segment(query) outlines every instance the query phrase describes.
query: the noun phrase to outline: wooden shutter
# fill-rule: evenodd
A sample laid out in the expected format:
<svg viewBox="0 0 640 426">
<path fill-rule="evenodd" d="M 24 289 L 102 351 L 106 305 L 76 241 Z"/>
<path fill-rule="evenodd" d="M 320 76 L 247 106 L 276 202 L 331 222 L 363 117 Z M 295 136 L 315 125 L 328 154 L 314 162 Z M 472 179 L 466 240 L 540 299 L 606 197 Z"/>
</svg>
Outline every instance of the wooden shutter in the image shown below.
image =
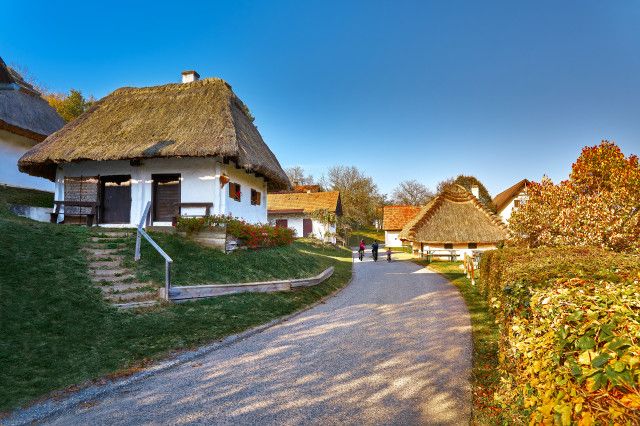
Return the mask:
<svg viewBox="0 0 640 426">
<path fill-rule="evenodd" d="M 288 226 L 288 220 L 286 219 L 276 219 L 276 227 L 287 228 Z"/>
<path fill-rule="evenodd" d="M 95 176 L 82 176 L 78 177 L 65 177 L 64 182 L 64 201 L 98 202 L 98 189 L 99 177 Z M 91 207 L 85 207 L 65 206 L 65 213 L 72 215 L 87 214 L 91 213 Z"/>
</svg>

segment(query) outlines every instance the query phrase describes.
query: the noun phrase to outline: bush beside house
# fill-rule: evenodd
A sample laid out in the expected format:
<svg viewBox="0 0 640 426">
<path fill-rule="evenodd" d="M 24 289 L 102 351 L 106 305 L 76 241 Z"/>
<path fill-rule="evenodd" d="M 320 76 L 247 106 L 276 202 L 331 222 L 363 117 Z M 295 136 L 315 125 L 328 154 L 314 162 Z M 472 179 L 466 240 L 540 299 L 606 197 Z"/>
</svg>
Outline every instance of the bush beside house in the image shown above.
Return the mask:
<svg viewBox="0 0 640 426">
<path fill-rule="evenodd" d="M 564 247 L 529 249 L 512 248 L 485 253 L 481 262 L 479 288 L 491 303 L 500 329 L 499 364 L 504 377 L 496 398 L 504 407 L 525 414 L 533 424 L 553 422 L 557 424 L 632 423 L 640 421 L 640 294 L 637 289 L 640 282 L 640 257 L 593 248 Z"/>
</svg>

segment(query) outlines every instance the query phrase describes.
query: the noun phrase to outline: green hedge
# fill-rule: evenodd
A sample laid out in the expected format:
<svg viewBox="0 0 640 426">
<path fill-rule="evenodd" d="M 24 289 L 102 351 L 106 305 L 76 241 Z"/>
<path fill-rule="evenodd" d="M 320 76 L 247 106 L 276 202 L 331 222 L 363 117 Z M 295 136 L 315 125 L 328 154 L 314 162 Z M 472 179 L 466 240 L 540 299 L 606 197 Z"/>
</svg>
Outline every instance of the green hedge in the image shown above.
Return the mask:
<svg viewBox="0 0 640 426">
<path fill-rule="evenodd" d="M 520 249 L 512 248 L 486 253 L 481 261 L 479 287 L 494 309 L 500 330 L 499 361 L 504 378 L 496 398 L 506 408 L 524 414 L 532 423 L 581 424 L 603 423 L 636 424 L 640 421 L 640 277 L 640 257 L 590 248 L 554 248 Z"/>
</svg>

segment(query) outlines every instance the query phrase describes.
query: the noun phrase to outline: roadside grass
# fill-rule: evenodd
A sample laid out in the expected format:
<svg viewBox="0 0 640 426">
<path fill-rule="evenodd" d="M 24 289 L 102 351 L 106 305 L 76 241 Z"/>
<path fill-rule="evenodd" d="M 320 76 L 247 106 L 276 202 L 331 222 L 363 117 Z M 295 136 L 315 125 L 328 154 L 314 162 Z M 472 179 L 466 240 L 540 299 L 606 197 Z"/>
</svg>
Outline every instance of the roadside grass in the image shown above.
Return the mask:
<svg viewBox="0 0 640 426">
<path fill-rule="evenodd" d="M 373 228 L 365 228 L 363 229 L 358 229 L 352 230 L 348 237 L 348 243 L 347 241 L 349 247 L 355 247 L 359 245 L 360 240 L 364 240 L 366 245 L 371 245 L 374 241 L 383 242 L 385 241 L 384 231 Z"/>
<path fill-rule="evenodd" d="M 184 237 L 174 234 L 155 232 L 152 237 L 174 261 L 172 267 L 172 285 L 222 284 L 283 279 L 305 278 L 316 275 L 332 265 L 332 261 L 314 254 L 324 251 L 333 252 L 337 249 L 314 244 L 312 240 L 297 240 L 289 246 L 258 250 L 239 250 L 226 254 L 218 250 L 204 247 Z M 133 262 L 133 256 L 135 245 L 135 239 L 130 237 L 125 253 L 129 255 L 126 259 L 125 265 L 135 270 L 138 279 L 143 282 L 152 281 L 158 284 L 164 284 L 164 260 L 146 240 L 142 241 L 140 262 Z M 303 255 L 301 251 L 315 250 Z"/>
<path fill-rule="evenodd" d="M 38 207 L 53 207 L 54 200 L 54 196 L 53 192 L 22 188 L 15 187 L 3 184 L 0 184 L 0 199 L 5 201 L 6 203 L 28 205 Z"/>
<path fill-rule="evenodd" d="M 92 286 L 87 270 L 87 262 L 81 250 L 92 233 L 88 228 L 37 223 L 11 215 L 0 206 L 0 322 L 0 412 L 13 409 L 52 392 L 108 375 L 127 374 L 151 361 L 167 356 L 173 351 L 192 348 L 294 312 L 317 301 L 347 284 L 351 276 L 351 254 L 348 250 L 319 247 L 301 241 L 285 252 L 290 256 L 286 267 L 275 261 L 270 248 L 251 254 L 260 258 L 260 253 L 273 262 L 269 278 L 290 273 L 296 259 L 310 271 L 312 266 L 320 270 L 326 265 L 335 265 L 334 275 L 322 284 L 292 292 L 238 294 L 179 304 L 164 304 L 154 308 L 137 312 L 119 311 L 104 302 L 99 290 Z M 256 277 L 262 269 L 252 269 Z M 238 263 L 248 258 L 240 257 Z"/>
<path fill-rule="evenodd" d="M 473 364 L 472 375 L 473 399 L 472 424 L 480 425 L 497 424 L 503 424 L 504 421 L 500 407 L 493 400 L 494 391 L 500 382 L 500 376 L 498 370 L 498 344 L 499 334 L 497 325 L 484 297 L 479 292 L 476 286 L 473 286 L 461 267 L 461 262 L 453 262 L 435 261 L 428 264 L 426 260 L 413 260 L 423 266 L 428 266 L 445 277 L 457 287 L 464 299 L 470 313 L 473 339 Z"/>
</svg>

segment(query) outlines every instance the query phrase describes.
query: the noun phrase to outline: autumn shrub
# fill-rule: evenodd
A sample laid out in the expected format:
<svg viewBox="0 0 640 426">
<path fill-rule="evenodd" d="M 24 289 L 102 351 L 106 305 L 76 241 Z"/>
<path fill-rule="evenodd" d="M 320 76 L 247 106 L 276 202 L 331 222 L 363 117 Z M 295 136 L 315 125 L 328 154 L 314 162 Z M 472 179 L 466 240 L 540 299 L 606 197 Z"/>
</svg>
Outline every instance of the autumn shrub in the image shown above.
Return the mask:
<svg viewBox="0 0 640 426">
<path fill-rule="evenodd" d="M 584 148 L 580 156 L 573 165 L 569 179 L 556 184 L 544 177 L 540 183 L 532 182 L 527 187 L 528 201 L 516 209 L 509 220 L 509 227 L 512 235 L 511 244 L 530 247 L 549 246 L 597 246 L 618 251 L 640 252 L 640 165 L 637 156 L 633 155 L 626 157 L 615 143 L 604 141 L 599 145 Z"/>
<path fill-rule="evenodd" d="M 528 414 L 530 424 L 590 425 L 595 424 L 640 424 L 640 308 L 640 275 L 617 283 L 577 278 L 563 278 L 554 280 L 552 285 L 533 290 L 527 315 L 515 314 L 508 332 L 509 353 L 501 353 L 501 363 L 513 363 L 509 374 L 505 376 L 495 397 L 500 403 Z"/>
<path fill-rule="evenodd" d="M 226 233 L 238 239 L 245 245 L 250 248 L 285 246 L 292 243 L 295 235 L 293 230 L 286 228 L 273 226 L 265 224 L 251 224 L 239 219 L 229 216 L 217 215 L 202 217 L 180 217 L 178 218 L 176 227 L 178 231 L 184 232 L 188 235 L 210 229 L 217 228 L 222 226 L 226 227 Z"/>
<path fill-rule="evenodd" d="M 496 396 L 505 406 L 520 410 L 528 410 L 534 423 L 545 421 L 563 423 L 567 418 L 588 423 L 589 419 L 599 419 L 607 415 L 609 419 L 630 418 L 638 388 L 626 383 L 618 383 L 617 373 L 633 378 L 637 385 L 638 364 L 634 361 L 640 336 L 638 310 L 640 295 L 637 290 L 640 267 L 640 256 L 618 253 L 600 248 L 582 247 L 535 248 L 509 248 L 485 253 L 481 261 L 478 288 L 486 297 L 494 311 L 500 331 L 499 350 L 499 364 L 504 377 L 504 384 Z M 614 357 L 610 350 L 605 364 L 602 357 L 595 361 L 597 357 L 615 346 L 606 346 L 615 338 L 631 341 Z M 600 405 L 618 407 L 618 411 L 603 414 Z M 591 350 L 589 360 L 595 364 L 587 366 L 584 351 Z M 627 363 L 624 370 L 619 362 Z M 564 377 L 567 371 L 574 375 Z"/>
</svg>

